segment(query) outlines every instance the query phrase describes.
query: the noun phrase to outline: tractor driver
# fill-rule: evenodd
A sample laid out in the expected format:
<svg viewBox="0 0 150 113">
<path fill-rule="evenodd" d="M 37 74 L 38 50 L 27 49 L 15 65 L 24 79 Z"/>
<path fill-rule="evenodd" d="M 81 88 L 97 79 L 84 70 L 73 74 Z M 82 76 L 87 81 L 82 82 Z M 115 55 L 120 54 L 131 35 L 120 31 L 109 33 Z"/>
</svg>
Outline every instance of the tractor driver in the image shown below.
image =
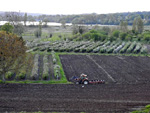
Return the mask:
<svg viewBox="0 0 150 113">
<path fill-rule="evenodd" d="M 82 73 L 80 76 L 80 82 L 82 82 L 85 78 L 86 80 L 87 75 L 86 75 Z"/>
</svg>

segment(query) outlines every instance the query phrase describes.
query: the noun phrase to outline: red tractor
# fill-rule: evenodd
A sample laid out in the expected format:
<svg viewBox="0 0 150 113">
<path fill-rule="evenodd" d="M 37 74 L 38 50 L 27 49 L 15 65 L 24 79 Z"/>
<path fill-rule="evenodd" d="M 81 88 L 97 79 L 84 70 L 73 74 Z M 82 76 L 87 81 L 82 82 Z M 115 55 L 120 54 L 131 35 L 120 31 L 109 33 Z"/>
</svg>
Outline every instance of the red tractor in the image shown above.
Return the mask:
<svg viewBox="0 0 150 113">
<path fill-rule="evenodd" d="M 105 81 L 103 80 L 88 80 L 87 75 L 83 74 L 82 73 L 80 77 L 73 76 L 70 80 L 71 81 L 75 83 L 76 84 L 105 84 Z"/>
</svg>

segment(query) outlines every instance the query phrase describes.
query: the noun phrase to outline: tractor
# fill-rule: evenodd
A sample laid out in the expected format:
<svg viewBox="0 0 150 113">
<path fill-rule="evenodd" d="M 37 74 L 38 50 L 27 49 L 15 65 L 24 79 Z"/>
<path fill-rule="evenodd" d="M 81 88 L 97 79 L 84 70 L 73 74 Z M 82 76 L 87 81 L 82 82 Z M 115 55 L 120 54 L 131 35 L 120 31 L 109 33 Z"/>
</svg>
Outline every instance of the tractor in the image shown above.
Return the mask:
<svg viewBox="0 0 150 113">
<path fill-rule="evenodd" d="M 83 74 L 82 73 L 80 77 L 74 76 L 70 78 L 70 82 L 71 81 L 76 84 L 86 84 L 84 85 L 89 84 L 105 84 L 105 80 L 88 80 L 87 75 Z"/>
</svg>

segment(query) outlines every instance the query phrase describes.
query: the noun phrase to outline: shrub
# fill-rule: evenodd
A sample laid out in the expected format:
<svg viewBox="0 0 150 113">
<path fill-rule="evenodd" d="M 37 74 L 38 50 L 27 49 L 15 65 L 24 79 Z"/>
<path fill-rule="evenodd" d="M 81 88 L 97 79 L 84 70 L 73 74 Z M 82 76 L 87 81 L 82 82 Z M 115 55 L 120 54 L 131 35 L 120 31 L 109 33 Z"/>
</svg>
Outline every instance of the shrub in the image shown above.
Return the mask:
<svg viewBox="0 0 150 113">
<path fill-rule="evenodd" d="M 82 48 L 81 50 L 80 48 L 80 52 L 84 53 L 85 51 L 86 53 L 86 48 Z"/>
<path fill-rule="evenodd" d="M 0 79 L 0 84 L 3 83 L 5 83 L 1 80 Z"/>
<path fill-rule="evenodd" d="M 49 37 L 50 39 L 53 35 L 54 34 L 50 33 Z"/>
<path fill-rule="evenodd" d="M 93 33 L 92 32 L 91 37 L 94 41 L 98 41 L 101 40 L 102 37 L 101 36 L 99 33 Z"/>
<path fill-rule="evenodd" d="M 80 48 L 76 48 L 75 47 L 74 52 L 79 52 L 80 50 Z"/>
<path fill-rule="evenodd" d="M 116 40 L 115 37 L 111 36 L 110 37 L 109 35 L 108 40 L 112 42 L 112 41 Z"/>
<path fill-rule="evenodd" d="M 53 64 L 56 64 L 57 60 L 56 59 L 55 52 L 53 51 L 50 53 L 52 54 Z"/>
<path fill-rule="evenodd" d="M 37 53 L 34 58 L 34 64 L 32 69 L 31 78 L 32 80 L 36 80 L 39 75 L 38 71 L 39 67 L 39 57 L 40 57 Z"/>
<path fill-rule="evenodd" d="M 106 51 L 106 47 L 104 47 L 100 49 L 100 53 L 105 53 Z"/>
<path fill-rule="evenodd" d="M 41 37 L 42 32 L 38 29 L 37 30 L 36 29 L 34 33 L 35 37 L 39 38 L 37 37 Z"/>
<path fill-rule="evenodd" d="M 85 39 L 88 40 L 91 38 L 91 33 L 89 32 L 85 33 L 81 36 Z"/>
<path fill-rule="evenodd" d="M 121 32 L 120 35 L 121 40 L 125 40 L 125 39 L 127 35 L 127 33 L 123 32 Z"/>
<path fill-rule="evenodd" d="M 143 37 L 143 35 L 142 34 L 138 34 L 138 38 L 137 36 L 138 41 L 141 41 Z"/>
<path fill-rule="evenodd" d="M 140 43 L 138 43 L 135 48 L 133 52 L 134 53 L 139 53 L 141 48 L 142 47 Z"/>
<path fill-rule="evenodd" d="M 147 47 L 146 46 L 142 46 L 140 53 L 143 54 L 147 54 L 148 52 Z"/>
<path fill-rule="evenodd" d="M 91 39 L 95 41 L 98 41 L 103 40 L 101 41 L 105 40 L 106 36 L 106 32 L 102 31 L 92 30 L 82 35 L 83 38 L 87 40 L 91 40 Z"/>
<path fill-rule="evenodd" d="M 116 30 L 114 31 L 112 32 L 114 33 L 112 33 L 114 37 L 117 37 L 118 39 L 120 32 L 121 31 Z"/>
<path fill-rule="evenodd" d="M 134 49 L 136 46 L 136 42 L 133 42 L 127 50 L 127 53 L 131 53 Z"/>
<path fill-rule="evenodd" d="M 132 42 L 130 42 L 126 43 L 126 44 L 120 51 L 120 53 L 125 53 L 126 51 L 129 47 L 131 43 Z"/>
<path fill-rule="evenodd" d="M 19 81 L 20 80 L 24 80 L 26 76 L 26 72 L 20 72 L 18 76 Z"/>
<path fill-rule="evenodd" d="M 43 75 L 42 76 L 43 80 L 48 80 L 49 76 L 49 69 L 48 56 L 46 54 L 43 58 L 43 64 L 44 62 L 43 69 Z"/>
<path fill-rule="evenodd" d="M 54 68 L 54 74 L 56 79 L 60 79 L 60 66 L 59 65 L 55 65 Z"/>
<path fill-rule="evenodd" d="M 10 23 L 5 23 L 1 28 L 2 31 L 6 31 L 8 33 L 12 33 L 14 28 Z"/>
<path fill-rule="evenodd" d="M 144 106 L 146 107 L 138 111 L 134 111 L 131 113 L 149 113 L 150 111 L 150 105 L 146 105 L 148 106 Z"/>
<path fill-rule="evenodd" d="M 125 43 L 124 42 L 115 49 L 114 50 L 114 51 L 112 52 L 117 53 L 124 47 Z"/>
<path fill-rule="evenodd" d="M 116 49 L 120 44 L 120 42 L 119 42 L 105 51 L 107 51 L 107 53 L 113 53 L 114 49 Z"/>
<path fill-rule="evenodd" d="M 100 46 L 94 49 L 93 50 L 94 54 L 95 53 L 99 52 L 100 48 Z"/>
<path fill-rule="evenodd" d="M 112 47 L 115 43 L 116 42 L 112 42 L 112 43 L 109 41 L 103 45 L 101 49 L 100 47 L 100 53 L 106 53 L 108 49 Z"/>
<path fill-rule="evenodd" d="M 92 50 L 94 51 L 92 52 L 96 53 L 100 51 L 100 49 L 105 47 L 109 45 L 110 43 L 110 41 L 108 41 L 108 42 L 100 44 L 101 45 L 96 48 Z"/>
<path fill-rule="evenodd" d="M 132 37 L 128 35 L 128 36 L 125 37 L 126 42 L 127 41 L 131 41 L 132 39 Z"/>
<path fill-rule="evenodd" d="M 6 73 L 5 76 L 6 79 L 11 79 L 13 75 L 13 73 L 9 71 L 9 72 Z"/>
<path fill-rule="evenodd" d="M 48 80 L 49 79 L 49 75 L 50 74 L 46 73 L 42 75 L 43 80 Z"/>
<path fill-rule="evenodd" d="M 150 41 L 150 34 L 144 34 L 144 40 L 146 41 Z"/>
</svg>

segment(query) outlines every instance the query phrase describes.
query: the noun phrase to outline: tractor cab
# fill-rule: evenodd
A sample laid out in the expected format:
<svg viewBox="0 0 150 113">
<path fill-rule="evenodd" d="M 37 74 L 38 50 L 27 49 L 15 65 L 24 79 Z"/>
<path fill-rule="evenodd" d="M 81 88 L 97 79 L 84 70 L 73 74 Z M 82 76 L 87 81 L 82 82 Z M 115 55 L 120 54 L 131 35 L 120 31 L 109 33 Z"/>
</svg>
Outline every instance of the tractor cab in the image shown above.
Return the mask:
<svg viewBox="0 0 150 113">
<path fill-rule="evenodd" d="M 89 82 L 86 74 L 81 74 L 80 77 L 75 79 L 75 83 L 78 84 L 88 84 Z"/>
</svg>

